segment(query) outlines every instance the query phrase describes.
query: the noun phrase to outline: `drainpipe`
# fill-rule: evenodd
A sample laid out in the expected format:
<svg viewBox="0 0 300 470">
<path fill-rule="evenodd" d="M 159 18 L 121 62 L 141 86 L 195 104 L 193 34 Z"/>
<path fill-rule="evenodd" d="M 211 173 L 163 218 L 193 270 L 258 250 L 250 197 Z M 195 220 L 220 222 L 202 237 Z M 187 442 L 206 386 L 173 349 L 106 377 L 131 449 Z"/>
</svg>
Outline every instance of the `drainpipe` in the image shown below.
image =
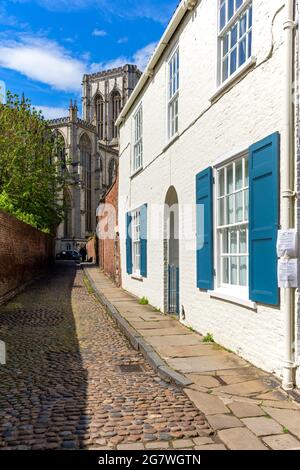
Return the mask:
<svg viewBox="0 0 300 470">
<path fill-rule="evenodd" d="M 285 39 L 285 57 L 286 61 L 285 68 L 285 102 L 284 106 L 285 120 L 285 126 L 283 138 L 282 173 L 282 229 L 287 230 L 294 227 L 294 203 L 295 193 L 293 188 L 294 184 L 293 180 L 294 176 L 294 121 L 293 90 L 294 48 L 294 30 L 295 26 L 294 17 L 294 0 L 286 0 L 286 18 L 284 23 Z M 294 347 L 295 289 L 287 288 L 284 296 L 285 334 L 285 353 L 283 373 L 283 389 L 290 390 L 294 388 L 295 376 L 294 378 L 295 368 Z"/>
</svg>

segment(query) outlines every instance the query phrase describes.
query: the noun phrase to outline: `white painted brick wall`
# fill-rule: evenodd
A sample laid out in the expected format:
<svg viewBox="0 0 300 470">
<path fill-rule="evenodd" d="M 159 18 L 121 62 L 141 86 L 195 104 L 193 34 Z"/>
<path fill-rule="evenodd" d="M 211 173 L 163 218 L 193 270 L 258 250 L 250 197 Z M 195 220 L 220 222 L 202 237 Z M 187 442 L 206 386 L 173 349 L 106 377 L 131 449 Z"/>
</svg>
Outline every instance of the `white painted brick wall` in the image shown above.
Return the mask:
<svg viewBox="0 0 300 470">
<path fill-rule="evenodd" d="M 217 1 L 202 0 L 194 12 L 188 14 L 167 51 L 160 61 L 154 75 L 142 94 L 144 129 L 144 171 L 130 180 L 132 115 L 128 115 L 126 122 L 121 128 L 120 189 L 120 229 L 123 240 L 121 244 L 122 274 L 123 287 L 140 297 L 146 296 L 152 305 L 163 310 L 163 241 L 148 239 L 148 278 L 139 283 L 126 274 L 125 231 L 125 212 L 144 204 L 164 204 L 167 190 L 172 184 L 176 188 L 180 204 L 195 204 L 195 175 L 213 163 L 221 156 L 242 146 L 246 149 L 249 145 L 274 132 L 283 132 L 284 74 L 284 58 L 283 35 L 284 12 L 281 0 L 253 0 L 254 24 L 253 28 L 254 46 L 253 52 L 257 59 L 256 67 L 211 107 L 209 99 L 216 90 L 217 42 Z M 284 319 L 282 310 L 259 305 L 257 312 L 220 300 L 212 300 L 208 293 L 200 292 L 196 287 L 196 241 L 194 236 L 191 242 L 180 241 L 180 303 L 184 306 L 187 324 L 203 334 L 211 332 L 217 342 L 241 355 L 257 366 L 280 375 L 284 350 Z M 166 144 L 166 60 L 173 46 L 179 40 L 180 49 L 180 90 L 179 115 L 180 138 L 164 151 Z M 193 206 L 192 218 L 183 222 L 185 227 L 192 227 L 195 235 L 195 206 Z M 201 118 L 187 130 L 183 132 L 201 114 Z M 273 37 L 273 56 L 266 60 L 272 48 Z M 163 219 L 161 215 L 160 220 L 162 226 Z"/>
</svg>

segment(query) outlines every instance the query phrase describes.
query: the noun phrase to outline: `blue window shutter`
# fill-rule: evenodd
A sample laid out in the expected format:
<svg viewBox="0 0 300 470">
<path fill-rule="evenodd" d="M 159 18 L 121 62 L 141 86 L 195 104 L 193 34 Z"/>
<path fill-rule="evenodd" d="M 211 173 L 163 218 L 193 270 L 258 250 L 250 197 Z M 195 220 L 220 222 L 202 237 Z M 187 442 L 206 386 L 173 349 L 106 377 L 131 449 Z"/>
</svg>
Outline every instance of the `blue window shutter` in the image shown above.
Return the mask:
<svg viewBox="0 0 300 470">
<path fill-rule="evenodd" d="M 279 134 L 275 133 L 260 141 L 251 146 L 249 150 L 249 283 L 250 299 L 257 302 L 272 305 L 279 305 L 279 293 L 277 277 L 277 256 L 276 252 L 277 232 L 279 225 L 279 172 L 280 138 Z"/>
<path fill-rule="evenodd" d="M 140 219 L 141 241 L 141 254 L 140 269 L 140 273 L 142 277 L 146 278 L 147 276 L 147 204 L 146 204 L 141 207 L 140 212 Z"/>
<path fill-rule="evenodd" d="M 132 226 L 131 221 L 132 223 L 132 218 L 131 213 L 128 212 L 126 215 L 126 266 L 127 274 L 132 274 L 132 236 L 131 229 L 132 231 Z"/>
<path fill-rule="evenodd" d="M 214 285 L 213 262 L 213 181 L 212 168 L 210 167 L 196 175 L 196 194 L 197 216 L 197 288 L 205 290 L 213 290 Z"/>
</svg>

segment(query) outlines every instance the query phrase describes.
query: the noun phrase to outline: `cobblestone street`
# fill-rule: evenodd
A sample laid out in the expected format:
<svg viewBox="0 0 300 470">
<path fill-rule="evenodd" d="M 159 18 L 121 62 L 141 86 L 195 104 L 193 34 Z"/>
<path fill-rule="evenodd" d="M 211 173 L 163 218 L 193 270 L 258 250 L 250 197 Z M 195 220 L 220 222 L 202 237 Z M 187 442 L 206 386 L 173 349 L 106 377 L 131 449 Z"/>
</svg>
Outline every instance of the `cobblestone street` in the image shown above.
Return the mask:
<svg viewBox="0 0 300 470">
<path fill-rule="evenodd" d="M 0 308 L 0 339 L 6 342 L 7 352 L 7 364 L 0 366 L 0 449 L 102 449 L 106 448 L 131 449 L 147 448 L 158 449 L 173 447 L 197 447 L 209 441 L 209 427 L 203 417 L 180 389 L 161 380 L 146 362 L 142 355 L 133 349 L 101 307 L 86 285 L 82 270 L 74 264 L 57 264 L 54 273 L 33 285 L 5 306 Z"/>
</svg>

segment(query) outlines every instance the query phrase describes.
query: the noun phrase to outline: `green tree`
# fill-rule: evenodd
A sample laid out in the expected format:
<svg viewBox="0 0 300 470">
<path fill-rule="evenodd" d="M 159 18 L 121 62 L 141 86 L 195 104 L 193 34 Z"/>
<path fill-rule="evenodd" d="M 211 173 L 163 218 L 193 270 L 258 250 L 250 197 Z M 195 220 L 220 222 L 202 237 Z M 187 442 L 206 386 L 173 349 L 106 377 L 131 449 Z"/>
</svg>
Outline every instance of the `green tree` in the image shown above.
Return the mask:
<svg viewBox="0 0 300 470">
<path fill-rule="evenodd" d="M 64 209 L 61 196 L 64 187 L 67 183 L 67 174 L 65 157 L 63 148 L 64 144 L 59 136 L 48 129 L 47 124 L 41 113 L 32 108 L 30 101 L 7 92 L 7 104 L 0 104 L 0 208 L 43 231 L 54 233 L 63 216 Z"/>
</svg>

